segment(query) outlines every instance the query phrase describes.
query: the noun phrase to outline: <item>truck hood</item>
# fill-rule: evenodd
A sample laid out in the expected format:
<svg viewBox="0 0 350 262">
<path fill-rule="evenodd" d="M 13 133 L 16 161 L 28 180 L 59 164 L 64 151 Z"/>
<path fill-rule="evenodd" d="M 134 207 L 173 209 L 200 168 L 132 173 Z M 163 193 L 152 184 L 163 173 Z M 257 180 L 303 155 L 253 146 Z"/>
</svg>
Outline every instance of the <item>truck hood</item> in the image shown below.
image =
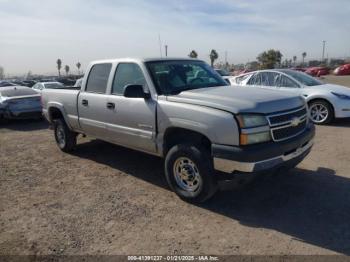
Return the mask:
<svg viewBox="0 0 350 262">
<path fill-rule="evenodd" d="M 220 87 L 214 87 L 197 89 L 186 91 L 184 91 L 177 95 L 172 95 L 167 97 L 168 101 L 191 104 L 209 107 L 227 111 L 235 114 L 242 113 L 260 113 L 269 114 L 275 112 L 287 110 L 299 107 L 305 104 L 304 100 L 302 97 L 284 92 L 272 90 L 260 89 L 261 88 L 234 86 L 236 87 L 228 86 L 222 86 Z"/>
</svg>

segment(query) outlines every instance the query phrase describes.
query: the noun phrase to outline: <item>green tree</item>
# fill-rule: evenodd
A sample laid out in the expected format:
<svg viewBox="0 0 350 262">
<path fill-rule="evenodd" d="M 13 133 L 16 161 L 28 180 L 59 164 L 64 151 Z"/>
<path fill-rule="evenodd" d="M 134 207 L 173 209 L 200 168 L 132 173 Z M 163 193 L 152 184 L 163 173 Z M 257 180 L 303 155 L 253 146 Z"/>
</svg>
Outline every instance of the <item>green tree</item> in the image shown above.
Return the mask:
<svg viewBox="0 0 350 262">
<path fill-rule="evenodd" d="M 76 65 L 76 66 L 78 69 L 78 74 L 80 74 L 81 63 L 79 61 Z"/>
<path fill-rule="evenodd" d="M 210 58 L 212 68 L 214 65 L 215 59 L 216 61 L 219 57 L 219 56 L 216 50 L 214 49 L 212 50 L 211 51 L 211 52 L 209 56 Z"/>
<path fill-rule="evenodd" d="M 60 73 L 62 66 L 62 60 L 61 59 L 57 59 L 56 64 L 57 62 L 57 67 L 59 76 L 61 76 L 61 71 Z"/>
<path fill-rule="evenodd" d="M 293 56 L 293 60 L 294 66 L 296 65 L 297 57 L 298 56 Z"/>
<path fill-rule="evenodd" d="M 197 58 L 198 57 L 198 53 L 194 50 L 192 50 L 188 56 L 191 58 Z"/>
<path fill-rule="evenodd" d="M 64 67 L 67 77 L 70 70 L 70 67 L 67 65 L 65 65 L 65 69 Z"/>
<path fill-rule="evenodd" d="M 264 69 L 271 69 L 275 68 L 276 65 L 280 65 L 281 64 L 281 60 L 283 56 L 279 50 L 269 49 L 271 50 L 265 51 L 258 55 L 257 59 L 260 63 L 261 68 Z"/>
<path fill-rule="evenodd" d="M 306 59 L 307 53 L 305 52 L 302 53 L 303 62 L 302 62 L 304 66 L 305 57 Z"/>
</svg>

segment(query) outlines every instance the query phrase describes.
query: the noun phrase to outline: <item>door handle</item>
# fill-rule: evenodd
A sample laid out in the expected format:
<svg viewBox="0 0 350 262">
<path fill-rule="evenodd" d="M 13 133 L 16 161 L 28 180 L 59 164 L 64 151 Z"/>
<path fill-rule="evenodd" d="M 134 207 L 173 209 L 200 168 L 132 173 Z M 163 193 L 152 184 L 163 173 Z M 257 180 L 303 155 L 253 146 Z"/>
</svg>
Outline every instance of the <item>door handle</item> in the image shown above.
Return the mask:
<svg viewBox="0 0 350 262">
<path fill-rule="evenodd" d="M 88 100 L 83 99 L 82 101 L 82 105 L 87 106 L 88 106 Z"/>
<path fill-rule="evenodd" d="M 107 104 L 107 108 L 110 109 L 115 109 L 115 103 L 108 102 Z"/>
</svg>

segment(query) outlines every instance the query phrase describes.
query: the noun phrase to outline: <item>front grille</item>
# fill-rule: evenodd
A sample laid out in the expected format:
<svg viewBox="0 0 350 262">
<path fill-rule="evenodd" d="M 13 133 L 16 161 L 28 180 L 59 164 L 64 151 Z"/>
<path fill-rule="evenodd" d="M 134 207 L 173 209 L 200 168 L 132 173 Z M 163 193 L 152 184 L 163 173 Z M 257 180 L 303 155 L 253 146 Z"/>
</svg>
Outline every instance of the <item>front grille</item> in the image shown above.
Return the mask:
<svg viewBox="0 0 350 262">
<path fill-rule="evenodd" d="M 270 123 L 272 126 L 277 125 L 281 125 L 279 124 L 284 123 L 292 120 L 293 118 L 298 117 L 300 118 L 301 117 L 305 116 L 307 113 L 306 107 L 302 109 L 300 111 L 300 109 L 291 113 L 287 113 L 279 115 L 269 117 Z"/>
<path fill-rule="evenodd" d="M 306 128 L 308 120 L 307 110 L 306 107 L 303 107 L 298 109 L 287 112 L 285 112 L 268 116 L 269 123 L 271 128 L 271 135 L 274 141 L 281 141 L 286 140 L 299 134 L 303 132 Z"/>
<path fill-rule="evenodd" d="M 272 130 L 272 136 L 275 141 L 279 141 L 284 140 L 291 137 L 295 136 L 301 133 L 305 130 L 307 123 L 306 118 L 302 123 L 297 126 L 290 126 L 284 127 L 277 129 Z"/>
</svg>

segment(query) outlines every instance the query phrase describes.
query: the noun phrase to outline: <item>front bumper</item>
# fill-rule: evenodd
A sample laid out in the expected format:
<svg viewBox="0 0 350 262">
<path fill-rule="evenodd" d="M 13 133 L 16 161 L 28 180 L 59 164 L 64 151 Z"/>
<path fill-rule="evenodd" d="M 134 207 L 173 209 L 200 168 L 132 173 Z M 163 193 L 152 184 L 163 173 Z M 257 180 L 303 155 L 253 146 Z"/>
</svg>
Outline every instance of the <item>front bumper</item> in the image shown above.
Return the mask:
<svg viewBox="0 0 350 262">
<path fill-rule="evenodd" d="M 295 165 L 302 161 L 308 154 L 310 152 L 313 145 L 313 140 L 315 133 L 315 127 L 311 123 L 304 132 L 296 137 L 280 142 L 272 142 L 241 147 L 218 145 L 212 145 L 212 153 L 214 160 L 214 168 L 219 171 L 227 173 L 239 172 L 252 173 L 260 172 L 280 168 L 285 166 L 287 167 Z"/>
</svg>

